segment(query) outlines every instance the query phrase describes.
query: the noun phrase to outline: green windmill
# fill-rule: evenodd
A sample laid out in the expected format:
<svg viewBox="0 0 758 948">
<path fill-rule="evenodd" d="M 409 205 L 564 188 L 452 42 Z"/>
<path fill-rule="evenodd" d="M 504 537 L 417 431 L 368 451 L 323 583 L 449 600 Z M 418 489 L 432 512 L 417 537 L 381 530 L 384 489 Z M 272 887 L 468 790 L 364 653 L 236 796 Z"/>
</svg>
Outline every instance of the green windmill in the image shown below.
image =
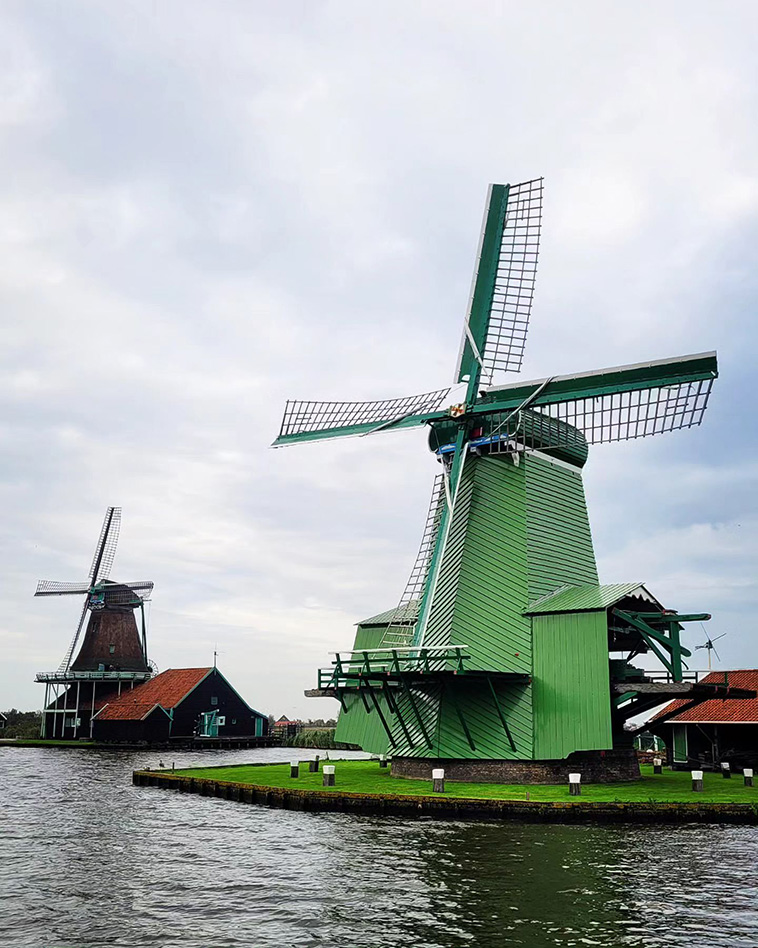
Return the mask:
<svg viewBox="0 0 758 948">
<path fill-rule="evenodd" d="M 628 720 L 675 694 L 696 701 L 713 695 L 715 687 L 684 680 L 681 623 L 709 617 L 668 611 L 641 583 L 600 586 L 581 477 L 590 444 L 636 438 L 699 425 L 718 369 L 715 352 L 513 384 L 493 385 L 497 373 L 520 371 L 533 298 L 541 225 L 543 185 L 539 179 L 515 185 L 490 185 L 470 301 L 455 376 L 456 387 L 398 399 L 356 402 L 289 401 L 275 446 L 428 425 L 430 447 L 440 464 L 419 553 L 399 606 L 360 623 L 352 651 L 338 653 L 309 695 L 337 697 L 341 706 L 337 739 L 393 756 L 393 773 L 421 777 L 442 763 L 451 778 L 517 780 L 552 779 L 578 764 L 598 778 L 638 775 Z M 662 667 L 654 675 L 632 665 L 634 657 L 653 655 Z"/>
</svg>

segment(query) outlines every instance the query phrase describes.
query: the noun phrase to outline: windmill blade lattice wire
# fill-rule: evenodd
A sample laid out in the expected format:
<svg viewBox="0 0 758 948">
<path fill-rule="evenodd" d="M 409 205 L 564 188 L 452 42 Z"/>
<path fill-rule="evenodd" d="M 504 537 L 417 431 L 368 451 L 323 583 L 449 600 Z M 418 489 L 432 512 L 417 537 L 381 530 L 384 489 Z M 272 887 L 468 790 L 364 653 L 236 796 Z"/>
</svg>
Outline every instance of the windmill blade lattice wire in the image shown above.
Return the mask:
<svg viewBox="0 0 758 948">
<path fill-rule="evenodd" d="M 396 399 L 354 402 L 287 400 L 279 437 L 311 433 L 345 430 L 362 425 L 373 425 L 381 427 L 410 416 L 439 410 L 450 391 L 449 387 L 435 391 Z"/>
<path fill-rule="evenodd" d="M 542 222 L 543 194 L 543 179 L 539 178 L 509 187 L 488 329 L 482 355 L 482 381 L 490 383 L 496 372 L 519 372 L 522 366 L 535 286 Z"/>
<path fill-rule="evenodd" d="M 68 648 L 58 668 L 58 673 L 64 673 L 68 671 L 75 648 L 86 619 L 88 610 L 88 601 L 85 599 L 82 609 L 81 615 L 74 635 Z"/>
<path fill-rule="evenodd" d="M 411 573 L 398 605 L 379 645 L 384 648 L 401 647 L 411 644 L 415 624 L 417 619 L 443 512 L 446 503 L 445 474 L 440 472 L 435 478 L 421 542 Z"/>
<path fill-rule="evenodd" d="M 88 577 L 91 584 L 108 579 L 114 562 L 121 524 L 121 507 L 109 507 L 106 513 Z"/>
<path fill-rule="evenodd" d="M 589 398 L 556 402 L 520 412 L 507 412 L 492 415 L 492 427 L 503 443 L 517 443 L 528 448 L 565 447 L 629 440 L 697 426 L 702 422 L 713 384 L 713 378 L 669 386 L 620 392 Z"/>
</svg>

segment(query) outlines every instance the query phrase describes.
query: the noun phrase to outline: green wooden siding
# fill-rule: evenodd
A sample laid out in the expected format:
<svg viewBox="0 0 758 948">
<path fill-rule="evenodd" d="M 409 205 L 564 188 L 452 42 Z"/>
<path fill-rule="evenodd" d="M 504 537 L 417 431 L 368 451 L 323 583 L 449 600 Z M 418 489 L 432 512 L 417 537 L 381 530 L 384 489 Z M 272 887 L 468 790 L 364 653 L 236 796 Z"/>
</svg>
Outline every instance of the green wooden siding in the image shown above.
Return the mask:
<svg viewBox="0 0 758 948">
<path fill-rule="evenodd" d="M 535 759 L 562 759 L 575 750 L 612 749 L 611 713 L 606 615 L 604 611 L 538 616 L 533 619 L 534 672 L 533 683 Z"/>
<path fill-rule="evenodd" d="M 598 577 L 582 479 L 580 472 L 535 455 L 527 455 L 524 460 L 526 475 L 526 519 L 527 527 L 529 603 L 565 585 L 598 584 Z"/>
<path fill-rule="evenodd" d="M 529 672 L 531 668 L 530 622 L 522 613 L 528 601 L 524 484 L 524 469 L 504 457 L 469 458 L 465 468 L 424 642 L 427 646 L 467 645 L 473 658 L 467 667 L 491 670 Z"/>
<path fill-rule="evenodd" d="M 388 753 L 388 740 L 387 735 L 375 710 L 368 714 L 361 697 L 357 695 L 347 695 L 344 700 L 349 712 L 340 709 L 335 736 L 335 741 L 359 745 L 368 753 Z M 356 650 L 378 648 L 385 630 L 385 626 L 366 627 L 359 625 L 356 632 L 353 648 Z M 388 712 L 381 699 L 380 706 L 387 720 Z"/>
</svg>

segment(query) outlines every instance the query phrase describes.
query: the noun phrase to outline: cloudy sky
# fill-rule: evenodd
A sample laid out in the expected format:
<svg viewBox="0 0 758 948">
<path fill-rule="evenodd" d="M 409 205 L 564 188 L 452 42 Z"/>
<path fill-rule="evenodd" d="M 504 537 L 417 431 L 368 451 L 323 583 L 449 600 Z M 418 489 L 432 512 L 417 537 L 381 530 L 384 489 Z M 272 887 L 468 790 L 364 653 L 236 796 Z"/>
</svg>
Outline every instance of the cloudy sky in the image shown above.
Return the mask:
<svg viewBox="0 0 758 948">
<path fill-rule="evenodd" d="M 152 656 L 160 667 L 209 664 L 217 646 L 220 666 L 252 704 L 267 713 L 318 716 L 335 713 L 335 703 L 303 698 L 331 649 L 350 647 L 355 621 L 396 603 L 414 558 L 435 467 L 422 430 L 271 451 L 286 397 L 353 398 L 392 397 L 445 386 L 452 378 L 487 184 L 546 177 L 542 254 L 526 364 L 526 379 L 718 348 L 721 374 L 701 429 L 592 450 L 586 481 L 602 582 L 641 580 L 673 608 L 711 612 L 725 667 L 757 666 L 758 436 L 753 399 L 758 291 L 758 79 L 756 3 L 458 2 L 255 2 L 6 0 L 0 7 L 0 73 L 1 525 L 0 707 L 39 707 L 42 695 L 33 674 L 57 667 L 79 617 L 77 600 L 31 598 L 38 578 L 84 580 L 106 505 L 123 506 L 123 528 L 113 578 L 155 580 L 149 627 Z"/>
</svg>

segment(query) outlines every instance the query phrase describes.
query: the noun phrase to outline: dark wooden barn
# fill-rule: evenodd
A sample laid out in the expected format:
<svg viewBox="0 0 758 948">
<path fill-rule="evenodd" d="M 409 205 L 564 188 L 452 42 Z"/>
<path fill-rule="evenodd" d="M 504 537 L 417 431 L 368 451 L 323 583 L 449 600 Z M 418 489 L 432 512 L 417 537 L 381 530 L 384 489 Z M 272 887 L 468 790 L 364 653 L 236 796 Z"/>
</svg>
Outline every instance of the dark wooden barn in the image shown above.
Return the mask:
<svg viewBox="0 0 758 948">
<path fill-rule="evenodd" d="M 203 738 L 249 738 L 266 736 L 268 729 L 268 717 L 250 708 L 216 667 L 198 668 L 170 669 L 106 702 L 93 718 L 93 738 L 98 741 L 119 742 L 164 742 L 172 739 Z"/>
<path fill-rule="evenodd" d="M 749 767 L 758 768 L 758 697 L 748 698 L 710 699 L 693 706 L 685 699 L 678 699 L 668 705 L 650 721 L 649 729 L 663 738 L 669 751 L 669 759 L 677 769 L 704 769 L 718 768 L 722 762 L 729 762 L 734 770 Z M 710 672 L 702 681 L 706 683 L 726 684 L 730 688 L 748 689 L 758 693 L 758 669 Z"/>
</svg>

